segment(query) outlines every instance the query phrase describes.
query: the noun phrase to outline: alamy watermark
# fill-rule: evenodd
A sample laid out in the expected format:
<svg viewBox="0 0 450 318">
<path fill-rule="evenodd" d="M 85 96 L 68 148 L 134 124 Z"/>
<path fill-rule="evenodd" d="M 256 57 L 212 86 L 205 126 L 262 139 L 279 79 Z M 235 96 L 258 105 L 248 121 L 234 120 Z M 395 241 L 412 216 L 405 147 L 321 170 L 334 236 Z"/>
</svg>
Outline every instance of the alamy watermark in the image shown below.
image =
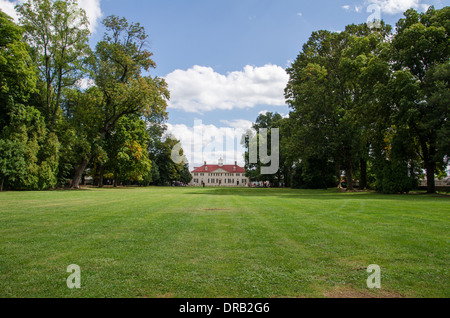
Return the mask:
<svg viewBox="0 0 450 318">
<path fill-rule="evenodd" d="M 370 289 L 376 289 L 374 288 L 380 289 L 381 287 L 381 269 L 379 265 L 373 264 L 367 268 L 367 273 L 368 273 L 372 274 L 368 277 L 367 282 L 367 287 Z"/>
<path fill-rule="evenodd" d="M 241 129 L 232 128 L 220 129 L 208 129 L 208 127 L 203 125 L 202 120 L 195 121 L 193 134 L 189 144 L 185 143 L 184 146 L 191 150 L 191 157 L 188 159 L 185 154 L 181 153 L 182 146 L 180 141 L 172 150 L 171 156 L 174 163 L 180 164 L 188 162 L 195 163 L 205 162 L 206 154 L 215 154 L 216 158 L 225 154 L 225 162 L 228 156 L 233 156 L 236 161 L 238 154 L 236 145 L 245 137 L 248 141 L 249 164 L 256 164 L 259 162 L 265 166 L 261 167 L 261 174 L 265 175 L 269 175 L 277 173 L 279 169 L 280 159 L 280 131 L 277 127 L 270 130 L 270 144 L 269 141 L 269 129 L 260 129 L 257 131 L 250 129 L 245 132 Z"/>
<path fill-rule="evenodd" d="M 66 282 L 69 289 L 81 289 L 81 267 L 75 264 L 67 266 L 67 273 L 72 274 L 68 277 Z M 374 264 L 368 266 L 367 271 L 370 275 L 367 279 L 367 287 L 370 289 L 381 289 L 381 266 Z"/>
<path fill-rule="evenodd" d="M 72 264 L 67 267 L 67 273 L 71 273 L 72 274 L 68 277 L 66 282 L 69 289 L 80 289 L 81 287 L 81 271 L 80 266 L 76 265 L 77 264 Z"/>
<path fill-rule="evenodd" d="M 381 28 L 381 7 L 379 4 L 371 2 L 368 6 L 366 11 L 367 13 L 371 13 L 367 20 L 367 24 L 370 29 L 377 29 Z"/>
</svg>

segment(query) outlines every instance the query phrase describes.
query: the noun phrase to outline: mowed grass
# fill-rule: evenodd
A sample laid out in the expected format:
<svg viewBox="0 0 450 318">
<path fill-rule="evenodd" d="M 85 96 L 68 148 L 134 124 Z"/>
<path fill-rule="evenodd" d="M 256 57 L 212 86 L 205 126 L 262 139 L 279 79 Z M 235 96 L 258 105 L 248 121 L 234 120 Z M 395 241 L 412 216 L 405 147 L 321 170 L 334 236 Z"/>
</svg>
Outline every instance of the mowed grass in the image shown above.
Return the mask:
<svg viewBox="0 0 450 318">
<path fill-rule="evenodd" d="M 283 297 L 450 297 L 449 252 L 450 198 L 443 196 L 415 195 L 391 196 L 369 193 L 341 193 L 335 190 L 177 188 L 128 188 L 124 189 L 95 189 L 79 191 L 30 192 L 9 192 L 0 194 L 0 297 L 151 297 L 262 298 Z M 381 266 L 381 289 L 369 290 L 366 283 L 369 274 L 366 270 L 371 263 Z M 72 263 L 81 267 L 81 289 L 69 289 L 65 282 L 70 275 L 66 270 Z"/>
</svg>

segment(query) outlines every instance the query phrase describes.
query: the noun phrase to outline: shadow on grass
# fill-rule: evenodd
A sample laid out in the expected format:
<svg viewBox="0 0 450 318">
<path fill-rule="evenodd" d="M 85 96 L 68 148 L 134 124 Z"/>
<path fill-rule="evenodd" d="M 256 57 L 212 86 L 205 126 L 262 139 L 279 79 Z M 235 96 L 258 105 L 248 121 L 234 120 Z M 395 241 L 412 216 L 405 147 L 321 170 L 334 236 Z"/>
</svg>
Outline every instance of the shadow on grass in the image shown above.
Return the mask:
<svg viewBox="0 0 450 318">
<path fill-rule="evenodd" d="M 235 196 L 258 197 L 275 197 L 288 199 L 292 198 L 306 200 L 386 200 L 407 201 L 411 200 L 418 201 L 434 199 L 446 199 L 450 198 L 450 195 L 428 194 L 424 192 L 415 192 L 408 194 L 395 194 L 391 195 L 378 193 L 374 191 L 366 191 L 346 192 L 337 189 L 319 190 L 294 189 L 266 188 L 206 188 L 199 191 L 186 191 L 185 195 Z"/>
</svg>

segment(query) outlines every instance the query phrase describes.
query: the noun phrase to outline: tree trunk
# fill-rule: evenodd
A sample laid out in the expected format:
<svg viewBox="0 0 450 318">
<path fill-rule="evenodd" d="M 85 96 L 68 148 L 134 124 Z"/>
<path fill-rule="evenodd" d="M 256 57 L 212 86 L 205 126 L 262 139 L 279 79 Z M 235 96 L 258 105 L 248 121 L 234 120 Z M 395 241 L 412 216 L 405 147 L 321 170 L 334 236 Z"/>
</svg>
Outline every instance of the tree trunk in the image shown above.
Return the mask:
<svg viewBox="0 0 450 318">
<path fill-rule="evenodd" d="M 427 193 L 436 193 L 435 179 L 435 175 L 436 165 L 434 162 L 430 162 L 430 161 L 426 163 L 427 183 Z"/>
<path fill-rule="evenodd" d="M 363 190 L 367 189 L 368 185 L 367 170 L 367 162 L 365 159 L 361 158 L 360 161 L 360 165 L 361 173 L 360 171 L 361 176 L 360 181 L 360 189 Z"/>
<path fill-rule="evenodd" d="M 104 184 L 104 167 L 105 166 L 101 165 L 99 171 L 99 188 L 103 188 Z"/>
<path fill-rule="evenodd" d="M 117 174 L 114 174 L 114 188 L 117 188 L 118 186 L 119 178 Z"/>
<path fill-rule="evenodd" d="M 341 186 L 341 178 L 342 176 L 341 171 L 342 173 L 341 169 L 341 165 L 338 161 L 336 164 L 336 177 L 338 181 L 338 187 L 339 189 L 343 188 Z"/>
<path fill-rule="evenodd" d="M 416 190 L 418 187 L 418 182 L 415 171 L 415 166 L 414 161 L 411 161 L 410 164 L 410 172 L 409 172 L 411 180 L 413 184 L 413 188 Z"/>
<path fill-rule="evenodd" d="M 77 189 L 81 188 L 80 187 L 81 179 L 84 172 L 89 162 L 90 158 L 86 159 L 86 157 L 80 164 L 77 168 L 74 176 L 72 184 L 72 188 Z"/>
<path fill-rule="evenodd" d="M 352 165 L 350 161 L 346 170 L 346 177 L 347 187 L 347 191 L 354 191 L 353 182 L 353 176 Z"/>
<path fill-rule="evenodd" d="M 4 178 L 2 175 L 0 186 L 0 192 L 3 192 Z"/>
</svg>

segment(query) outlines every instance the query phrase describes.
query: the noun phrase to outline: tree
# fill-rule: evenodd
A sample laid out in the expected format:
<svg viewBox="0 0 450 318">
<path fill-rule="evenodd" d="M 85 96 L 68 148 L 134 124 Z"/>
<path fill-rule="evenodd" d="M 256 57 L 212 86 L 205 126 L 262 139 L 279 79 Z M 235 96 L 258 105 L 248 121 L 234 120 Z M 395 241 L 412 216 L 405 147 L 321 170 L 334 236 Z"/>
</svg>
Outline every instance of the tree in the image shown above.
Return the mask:
<svg viewBox="0 0 450 318">
<path fill-rule="evenodd" d="M 91 88 L 87 94 L 91 94 L 94 100 L 89 104 L 89 116 L 95 118 L 94 133 L 89 139 L 89 149 L 79 156 L 78 165 L 73 178 L 72 187 L 79 188 L 81 177 L 90 160 L 95 156 L 95 151 L 101 148 L 101 144 L 107 135 L 113 130 L 120 119 L 126 116 L 134 116 L 147 118 L 166 117 L 166 110 L 169 93 L 166 82 L 159 77 L 142 76 L 142 72 L 157 67 L 151 58 L 152 54 L 145 47 L 147 36 L 143 27 L 136 23 L 129 24 L 125 18 L 120 19 L 115 16 L 107 17 L 103 22 L 107 30 L 103 40 L 98 43 L 92 61 L 92 70 L 96 87 Z M 76 117 L 84 117 L 80 112 L 76 111 L 70 115 Z"/>
<path fill-rule="evenodd" d="M 19 141 L 15 140 L 7 139 L 0 139 L 0 192 L 3 192 L 5 181 L 8 182 L 14 183 L 25 177 L 26 173 L 25 150 L 24 144 Z"/>
<path fill-rule="evenodd" d="M 340 59 L 348 39 L 348 33 L 333 33 L 326 31 L 318 31 L 313 33 L 295 62 L 287 71 L 290 76 L 290 80 L 286 89 L 287 102 L 292 109 L 291 117 L 295 130 L 292 136 L 299 143 L 300 159 L 306 161 L 318 158 L 327 162 L 333 162 L 337 170 L 345 169 L 350 186 L 348 190 L 352 190 L 352 184 L 355 153 L 354 149 L 359 137 L 358 133 L 351 117 L 351 113 L 347 111 L 352 94 L 346 89 L 340 66 Z"/>
<path fill-rule="evenodd" d="M 186 169 L 189 169 L 186 163 L 175 163 L 172 159 L 172 151 L 176 145 L 177 145 L 181 142 L 172 136 L 165 136 L 161 135 L 161 138 L 153 138 L 149 148 L 149 158 L 157 169 L 153 175 L 153 184 L 160 186 L 165 186 L 170 184 L 175 181 L 182 181 L 183 178 L 186 182 L 189 178 L 186 174 Z M 179 155 L 183 156 L 183 149 Z"/>
<path fill-rule="evenodd" d="M 391 28 L 383 23 L 379 29 L 371 29 L 365 24 L 347 26 L 345 32 L 335 33 L 327 31 L 314 32 L 293 64 L 287 71 L 291 77 L 286 90 L 287 102 L 292 109 L 290 120 L 294 126 L 294 130 L 290 136 L 299 142 L 298 155 L 303 162 L 302 166 L 311 171 L 315 167 L 334 165 L 338 181 L 344 169 L 348 191 L 353 189 L 353 181 L 358 174 L 363 187 L 367 187 L 367 164 L 370 147 L 370 119 L 365 116 L 367 104 L 373 88 L 366 83 L 371 74 L 383 71 L 384 65 L 379 57 L 381 49 L 389 37 Z M 324 180 L 329 179 L 324 174 Z"/>
<path fill-rule="evenodd" d="M 11 18 L 0 10 L 0 133 L 10 120 L 9 114 L 13 106 L 17 104 L 27 104 L 31 95 L 35 92 L 36 84 L 35 67 L 33 66 L 31 58 L 28 51 L 29 47 L 22 41 L 24 30 L 13 22 Z"/>
<path fill-rule="evenodd" d="M 189 168 L 189 163 L 185 163 L 181 172 L 180 175 L 179 181 L 185 184 L 189 184 L 192 180 L 193 178 Z"/>
<path fill-rule="evenodd" d="M 444 145 L 448 143 L 448 137 L 444 137 L 448 127 L 448 116 L 449 112 L 448 93 L 450 46 L 449 32 L 450 26 L 450 6 L 439 10 L 430 7 L 426 13 L 419 13 L 412 9 L 405 12 L 405 17 L 397 23 L 397 33 L 392 42 L 392 56 L 395 73 L 391 85 L 393 92 L 393 105 L 396 111 L 398 126 L 407 125 L 411 138 L 416 140 L 419 146 L 417 150 L 426 170 L 428 183 L 427 188 L 428 193 L 436 192 L 435 183 L 436 168 L 444 163 L 444 159 L 448 154 L 448 148 Z"/>
<path fill-rule="evenodd" d="M 253 125 L 253 131 L 249 131 L 242 141 L 242 145 L 246 148 L 245 159 L 245 163 L 246 175 L 250 180 L 254 181 L 269 182 L 277 185 L 283 180 L 282 174 L 283 168 L 278 169 L 277 174 L 267 175 L 261 174 L 261 168 L 267 165 L 261 162 L 260 155 L 257 163 L 250 163 L 250 158 L 249 149 L 255 146 L 250 144 L 258 143 L 256 145 L 256 149 L 258 149 L 258 144 L 263 143 L 262 136 L 260 133 L 260 129 L 267 129 L 267 140 L 264 141 L 267 145 L 268 151 L 268 155 L 271 156 L 270 150 L 272 149 L 271 139 L 272 133 L 272 129 L 279 128 L 283 119 L 281 115 L 277 113 L 267 112 L 263 114 L 260 114 Z M 279 162 L 285 162 L 281 158 Z"/>
<path fill-rule="evenodd" d="M 10 17 L 0 11 L 0 128 L 0 190 L 2 191 L 5 185 L 13 189 L 47 189 L 55 186 L 58 161 L 59 144 L 55 134 L 49 133 L 40 112 L 29 104 L 31 97 L 35 91 L 36 85 L 35 69 L 28 51 L 29 47 L 22 39 L 24 30 L 14 23 Z"/>
<path fill-rule="evenodd" d="M 105 139 L 105 148 L 108 160 L 106 162 L 105 169 L 112 172 L 114 176 L 114 186 L 118 185 L 120 180 L 126 180 L 134 182 L 146 182 L 147 184 L 151 182 L 151 171 L 152 165 L 148 155 L 147 145 L 149 140 L 144 121 L 138 118 L 129 117 L 125 116 L 120 119 L 115 128 Z"/>
<path fill-rule="evenodd" d="M 16 105 L 10 113 L 11 120 L 8 126 L 4 128 L 0 136 L 0 176 L 2 187 L 6 180 L 10 187 L 16 189 L 39 190 L 48 189 L 54 187 L 57 181 L 56 177 L 58 165 L 58 157 L 59 145 L 55 133 L 49 133 L 47 129 L 43 118 L 38 110 L 30 106 Z"/>
<path fill-rule="evenodd" d="M 348 41 L 340 59 L 341 80 L 344 88 L 350 97 L 346 111 L 354 124 L 355 128 L 355 135 L 357 143 L 354 144 L 355 153 L 360 155 L 354 159 L 355 166 L 359 166 L 359 171 L 354 170 L 359 177 L 359 189 L 366 189 L 368 186 L 368 162 L 370 158 L 370 150 L 374 135 L 374 123 L 380 123 L 377 122 L 379 111 L 378 105 L 376 101 L 379 96 L 374 96 L 374 86 L 380 83 L 386 83 L 389 78 L 389 57 L 388 52 L 392 28 L 381 20 L 379 27 L 375 29 L 371 29 L 367 24 L 353 25 L 346 26 L 346 32 L 349 34 Z M 376 110 L 374 110 L 374 103 Z"/>
<path fill-rule="evenodd" d="M 60 112 L 60 106 L 64 88 L 72 87 L 84 76 L 86 63 L 90 50 L 88 38 L 90 34 L 88 27 L 89 23 L 85 11 L 78 6 L 77 0 L 54 1 L 48 0 L 30 0 L 16 7 L 20 15 L 20 21 L 26 31 L 25 39 L 33 49 L 34 60 L 39 70 L 42 108 L 40 110 L 46 117 L 48 127 L 52 130 L 56 130 L 56 125 Z"/>
</svg>

